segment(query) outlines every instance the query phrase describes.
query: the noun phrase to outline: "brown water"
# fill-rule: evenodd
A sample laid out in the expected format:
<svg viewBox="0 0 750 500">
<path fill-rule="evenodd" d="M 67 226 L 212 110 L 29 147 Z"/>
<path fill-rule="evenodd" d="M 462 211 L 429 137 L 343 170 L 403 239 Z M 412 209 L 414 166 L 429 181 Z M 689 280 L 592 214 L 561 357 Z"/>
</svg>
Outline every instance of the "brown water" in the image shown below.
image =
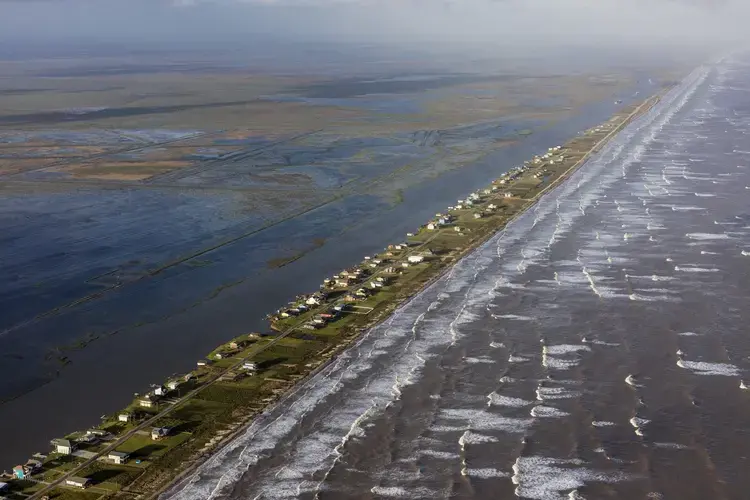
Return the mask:
<svg viewBox="0 0 750 500">
<path fill-rule="evenodd" d="M 747 326 L 750 322 L 750 210 L 747 203 L 750 185 L 750 95 L 745 90 L 750 72 L 749 60 L 731 59 L 698 69 L 647 114 L 631 124 L 599 154 L 554 192 L 364 337 L 342 357 L 257 422 L 163 498 L 181 499 L 216 498 L 501 498 L 562 499 L 589 498 L 742 499 L 749 498 L 750 392 L 740 386 L 750 367 Z"/>
</svg>

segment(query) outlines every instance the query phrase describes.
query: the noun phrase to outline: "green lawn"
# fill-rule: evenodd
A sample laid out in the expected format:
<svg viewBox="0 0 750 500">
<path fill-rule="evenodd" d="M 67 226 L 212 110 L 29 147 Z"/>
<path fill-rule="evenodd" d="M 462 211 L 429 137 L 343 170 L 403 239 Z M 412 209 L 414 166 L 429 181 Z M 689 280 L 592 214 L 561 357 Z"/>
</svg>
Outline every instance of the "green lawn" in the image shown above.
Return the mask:
<svg viewBox="0 0 750 500">
<path fill-rule="evenodd" d="M 150 437 L 137 434 L 133 436 L 115 449 L 118 451 L 125 452 L 131 454 L 131 459 L 147 459 L 151 460 L 160 457 L 166 453 L 171 449 L 182 443 L 190 437 L 190 433 L 181 433 L 173 436 L 169 436 L 158 441 L 153 441 Z"/>
</svg>

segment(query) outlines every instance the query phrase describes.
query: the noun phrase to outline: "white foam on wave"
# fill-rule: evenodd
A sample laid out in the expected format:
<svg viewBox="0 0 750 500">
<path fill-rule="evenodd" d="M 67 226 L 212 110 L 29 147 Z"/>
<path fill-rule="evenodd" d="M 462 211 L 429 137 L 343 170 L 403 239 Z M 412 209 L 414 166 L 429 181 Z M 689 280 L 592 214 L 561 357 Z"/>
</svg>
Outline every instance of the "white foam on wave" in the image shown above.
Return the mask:
<svg viewBox="0 0 750 500">
<path fill-rule="evenodd" d="M 431 449 L 424 449 L 420 450 L 416 453 L 420 456 L 424 456 L 438 459 L 447 460 L 457 460 L 461 457 L 457 453 Z"/>
<path fill-rule="evenodd" d="M 688 206 L 672 206 L 671 209 L 676 212 L 681 211 L 701 211 L 706 210 L 706 209 L 702 207 Z"/>
<path fill-rule="evenodd" d="M 693 194 L 697 197 L 714 197 L 717 195 L 710 193 L 695 193 Z"/>
<path fill-rule="evenodd" d="M 492 348 L 504 348 L 506 347 L 504 343 L 492 341 L 489 345 Z"/>
<path fill-rule="evenodd" d="M 709 273 L 720 272 L 720 269 L 716 268 L 708 268 L 689 265 L 687 266 L 675 266 L 675 271 L 687 272 L 696 273 Z"/>
<path fill-rule="evenodd" d="M 459 439 L 459 445 L 463 448 L 468 445 L 472 445 L 493 443 L 497 443 L 499 440 L 492 436 L 478 433 L 467 430 Z"/>
<path fill-rule="evenodd" d="M 730 236 L 725 233 L 687 233 L 686 235 L 689 239 L 709 241 L 714 240 L 723 240 L 730 239 Z"/>
<path fill-rule="evenodd" d="M 462 409 L 454 408 L 441 410 L 440 417 L 454 423 L 462 423 L 464 427 L 460 430 L 465 431 L 470 428 L 474 431 L 500 431 L 512 433 L 524 433 L 531 423 L 531 419 L 525 418 L 517 418 L 507 417 L 494 413 L 489 409 Z"/>
<path fill-rule="evenodd" d="M 381 497 L 396 498 L 436 498 L 439 492 L 422 487 L 413 488 L 413 487 L 406 488 L 398 486 L 375 486 L 371 488 L 370 492 Z"/>
<path fill-rule="evenodd" d="M 692 448 L 682 444 L 677 443 L 663 442 L 654 442 L 653 445 L 656 448 L 668 449 L 681 450 L 688 450 Z"/>
<path fill-rule="evenodd" d="M 481 356 L 483 357 L 468 357 L 464 359 L 465 362 L 469 364 L 495 364 L 496 362 L 495 360 L 486 356 Z"/>
<path fill-rule="evenodd" d="M 510 355 L 508 359 L 508 362 L 513 364 L 517 363 L 521 363 L 528 362 L 529 358 L 521 356 L 515 355 Z"/>
<path fill-rule="evenodd" d="M 739 376 L 740 372 L 739 368 L 732 364 L 728 363 L 716 363 L 697 361 L 690 361 L 681 359 L 677 361 L 677 366 L 689 370 L 698 375 L 730 376 L 731 377 Z"/>
<path fill-rule="evenodd" d="M 509 474 L 503 471 L 497 469 L 489 468 L 467 468 L 462 470 L 462 474 L 466 476 L 478 478 L 482 479 L 501 478 L 506 478 L 510 476 Z"/>
<path fill-rule="evenodd" d="M 622 482 L 631 479 L 629 475 L 618 472 L 600 472 L 587 467 L 584 461 L 573 459 L 561 459 L 539 456 L 518 457 L 513 467 L 512 482 L 517 485 L 515 492 L 517 497 L 529 499 L 542 500 L 562 499 L 566 493 L 585 486 L 587 482 L 610 483 Z"/>
<path fill-rule="evenodd" d="M 521 398 L 500 395 L 495 392 L 491 392 L 487 397 L 488 401 L 488 406 L 517 407 L 515 408 L 527 406 L 533 404 L 533 401 L 525 400 Z"/>
<path fill-rule="evenodd" d="M 534 317 L 522 315 L 512 314 L 504 314 L 500 315 L 492 314 L 493 319 L 507 319 L 521 321 L 534 321 L 535 319 Z"/>
<path fill-rule="evenodd" d="M 537 418 L 560 418 L 565 417 L 570 415 L 569 413 L 554 407 L 542 405 L 539 405 L 532 408 L 530 412 L 530 416 Z"/>
<path fill-rule="evenodd" d="M 578 397 L 582 394 L 578 390 L 570 389 L 566 387 L 555 387 L 539 386 L 536 391 L 538 401 L 573 399 Z"/>
<path fill-rule="evenodd" d="M 592 426 L 599 428 L 612 427 L 616 426 L 617 425 L 613 422 L 609 421 L 592 421 Z"/>
</svg>

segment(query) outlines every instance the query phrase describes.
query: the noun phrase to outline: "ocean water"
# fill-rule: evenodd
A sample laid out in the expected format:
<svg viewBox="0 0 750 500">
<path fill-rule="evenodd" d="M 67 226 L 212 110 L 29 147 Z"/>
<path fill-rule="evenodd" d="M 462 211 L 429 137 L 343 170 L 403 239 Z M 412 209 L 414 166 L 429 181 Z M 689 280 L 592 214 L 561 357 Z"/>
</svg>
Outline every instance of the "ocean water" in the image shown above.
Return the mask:
<svg viewBox="0 0 750 500">
<path fill-rule="evenodd" d="M 384 322 L 366 333 L 356 345 L 267 413 L 162 498 L 166 500 L 314 498 L 526 498 L 530 499 L 675 498 L 744 499 L 749 491 L 750 394 L 742 380 L 750 374 L 750 307 L 750 113 L 750 58 L 734 56 L 698 68 L 649 112 L 635 121 L 567 181 Z"/>
</svg>

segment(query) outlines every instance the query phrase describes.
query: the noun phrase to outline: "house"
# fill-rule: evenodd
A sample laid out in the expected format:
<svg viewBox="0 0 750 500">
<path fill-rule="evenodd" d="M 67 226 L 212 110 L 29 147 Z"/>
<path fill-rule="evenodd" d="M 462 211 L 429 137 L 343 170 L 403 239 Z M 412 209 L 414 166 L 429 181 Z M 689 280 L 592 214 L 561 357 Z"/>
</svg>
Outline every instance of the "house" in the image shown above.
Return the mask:
<svg viewBox="0 0 750 500">
<path fill-rule="evenodd" d="M 182 381 L 178 380 L 172 380 L 167 383 L 167 388 L 171 391 L 177 390 L 180 386 Z"/>
<path fill-rule="evenodd" d="M 203 359 L 198 361 L 197 364 L 198 367 L 206 367 L 214 363 L 212 361 L 207 359 Z"/>
<path fill-rule="evenodd" d="M 74 477 L 70 477 L 65 480 L 65 485 L 83 489 L 89 486 L 90 482 L 90 478 Z"/>
<path fill-rule="evenodd" d="M 477 212 L 478 213 L 474 213 L 473 216 L 475 219 L 479 219 L 482 218 L 482 214 Z"/>
<path fill-rule="evenodd" d="M 489 204 L 491 205 L 488 205 L 487 209 L 490 210 L 495 210 L 499 207 L 494 204 Z"/>
<path fill-rule="evenodd" d="M 503 185 L 507 183 L 507 180 L 505 179 L 501 179 L 499 182 L 499 184 Z"/>
<path fill-rule="evenodd" d="M 258 366 L 257 363 L 248 361 L 248 362 L 243 363 L 242 368 L 245 370 L 249 371 L 253 371 L 253 372 L 258 370 Z"/>
<path fill-rule="evenodd" d="M 157 399 L 156 397 L 151 395 L 152 394 L 147 394 L 138 400 L 138 405 L 142 408 L 152 408 L 156 405 Z"/>
<path fill-rule="evenodd" d="M 457 232 L 461 232 L 461 227 L 457 226 L 454 226 L 454 230 Z"/>
<path fill-rule="evenodd" d="M 406 268 L 410 267 L 410 264 L 408 262 L 404 262 L 400 265 L 404 268 Z"/>
<path fill-rule="evenodd" d="M 356 296 L 352 294 L 346 294 L 343 298 L 342 300 L 345 302 L 355 302 L 359 300 L 360 299 Z"/>
<path fill-rule="evenodd" d="M 55 452 L 61 454 L 66 455 L 70 455 L 75 450 L 75 446 L 70 440 L 58 438 L 51 441 L 52 444 L 55 449 Z"/>
<path fill-rule="evenodd" d="M 164 427 L 154 427 L 151 432 L 151 439 L 156 441 L 161 439 L 169 435 L 171 429 Z"/>
<path fill-rule="evenodd" d="M 19 465 L 14 467 L 13 467 L 12 471 L 13 475 L 14 478 L 19 479 L 26 479 L 27 475 L 26 470 L 23 466 Z"/>
<path fill-rule="evenodd" d="M 348 287 L 354 280 L 353 278 L 349 277 L 343 277 L 345 278 L 340 278 L 336 280 L 335 285 L 341 287 Z"/>
<path fill-rule="evenodd" d="M 108 459 L 112 461 L 113 463 L 118 464 L 123 464 L 127 462 L 130 457 L 129 453 L 115 451 L 111 451 L 108 455 Z"/>
<path fill-rule="evenodd" d="M 412 255 L 407 258 L 407 259 L 409 263 L 420 263 L 424 261 L 424 256 L 420 255 Z"/>
<path fill-rule="evenodd" d="M 503 193 L 503 197 L 506 198 L 511 198 L 513 196 L 512 193 L 508 192 L 504 192 L 506 193 Z"/>
<path fill-rule="evenodd" d="M 429 230 L 433 230 L 437 229 L 437 224 L 432 222 L 431 222 L 427 224 L 427 229 Z"/>
<path fill-rule="evenodd" d="M 4 482 L 0 482 L 0 493 L 9 490 L 10 486 L 6 483 Z"/>
<path fill-rule="evenodd" d="M 322 301 L 321 297 L 319 296 L 313 295 L 307 299 L 305 303 L 308 305 L 320 305 Z"/>
<path fill-rule="evenodd" d="M 158 385 L 154 387 L 153 394 L 157 396 L 162 396 L 166 395 L 167 390 L 164 386 Z"/>
<path fill-rule="evenodd" d="M 130 421 L 132 417 L 131 414 L 127 413 L 123 413 L 118 415 L 118 421 L 126 423 Z"/>
</svg>

